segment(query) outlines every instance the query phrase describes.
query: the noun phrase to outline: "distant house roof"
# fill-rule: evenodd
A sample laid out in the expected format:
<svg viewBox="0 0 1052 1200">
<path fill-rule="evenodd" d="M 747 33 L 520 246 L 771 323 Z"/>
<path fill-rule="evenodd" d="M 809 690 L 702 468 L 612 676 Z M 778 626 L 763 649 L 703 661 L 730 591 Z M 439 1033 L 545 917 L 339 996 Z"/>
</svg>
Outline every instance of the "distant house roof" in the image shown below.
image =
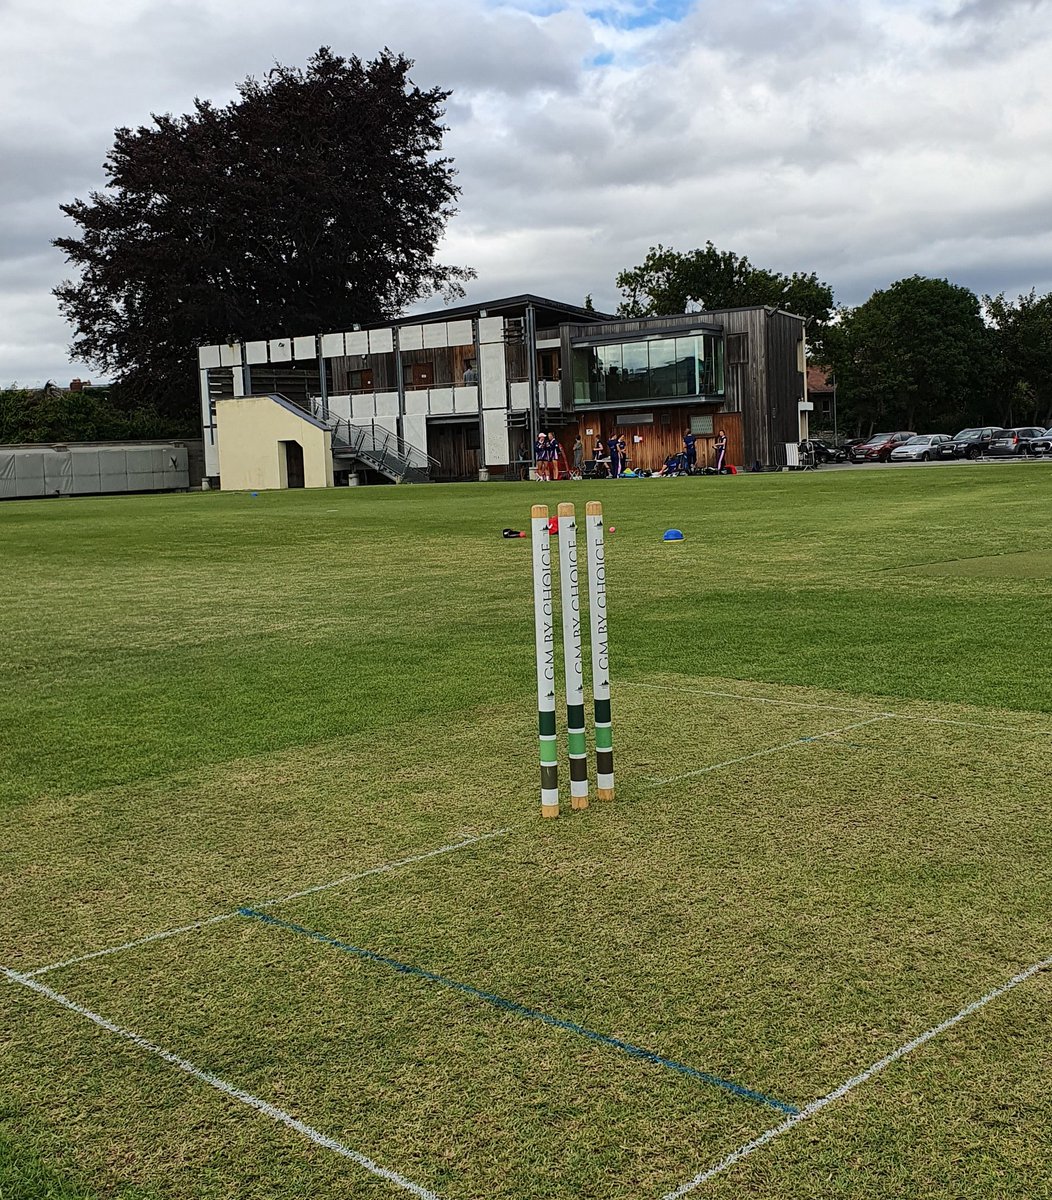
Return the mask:
<svg viewBox="0 0 1052 1200">
<path fill-rule="evenodd" d="M 834 389 L 833 385 L 830 381 L 831 377 L 831 372 L 829 368 L 823 366 L 811 365 L 807 367 L 807 393 L 821 393 L 825 392 L 832 393 Z"/>
</svg>

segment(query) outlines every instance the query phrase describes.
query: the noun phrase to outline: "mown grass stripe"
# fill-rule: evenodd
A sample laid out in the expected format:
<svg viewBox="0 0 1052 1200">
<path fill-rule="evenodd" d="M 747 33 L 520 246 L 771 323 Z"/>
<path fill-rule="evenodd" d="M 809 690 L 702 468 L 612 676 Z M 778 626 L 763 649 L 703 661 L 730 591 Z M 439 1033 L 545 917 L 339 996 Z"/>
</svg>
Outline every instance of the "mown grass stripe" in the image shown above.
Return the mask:
<svg viewBox="0 0 1052 1200">
<path fill-rule="evenodd" d="M 740 1097 L 761 1103 L 788 1114 L 794 1114 L 800 1111 L 796 1106 L 624 1041 L 589 1029 L 575 1022 L 565 1020 L 513 1001 L 392 958 L 250 908 L 241 908 L 240 915 L 304 936 L 335 949 L 390 968 L 404 975 L 423 979 L 471 996 L 497 1008 L 577 1035 L 602 1045 L 610 1046 L 630 1056 L 704 1082 Z"/>
<path fill-rule="evenodd" d="M 201 1082 L 253 1109 L 271 1120 L 304 1136 L 316 1145 L 354 1162 L 367 1171 L 424 1200 L 441 1200 L 436 1194 L 396 1172 L 380 1165 L 363 1154 L 310 1126 L 278 1107 L 197 1066 L 190 1061 L 162 1048 L 136 1033 L 120 1026 L 66 996 L 27 976 L 0 966 L 0 973 L 11 982 L 27 988 L 78 1015 Z"/>
</svg>

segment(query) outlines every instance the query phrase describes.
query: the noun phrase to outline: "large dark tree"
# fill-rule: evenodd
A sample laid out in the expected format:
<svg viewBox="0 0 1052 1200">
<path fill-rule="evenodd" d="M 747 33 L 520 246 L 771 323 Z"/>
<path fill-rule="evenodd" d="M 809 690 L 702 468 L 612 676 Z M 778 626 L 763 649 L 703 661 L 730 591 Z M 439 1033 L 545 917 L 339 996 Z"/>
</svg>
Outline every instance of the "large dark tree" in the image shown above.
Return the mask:
<svg viewBox="0 0 1052 1200">
<path fill-rule="evenodd" d="M 1019 424 L 1046 424 L 1052 420 L 1052 293 L 1039 296 L 1034 289 L 1029 294 L 1021 295 L 1013 303 L 1002 293 L 995 297 L 985 296 L 983 300 L 984 313 L 996 336 L 995 368 L 1000 406 L 997 418 L 1007 426 Z"/>
<path fill-rule="evenodd" d="M 80 228 L 81 236 L 55 240 L 81 276 L 55 289 L 61 309 L 77 331 L 70 353 L 118 378 L 130 404 L 146 396 L 165 414 L 196 412 L 196 345 L 327 330 L 397 316 L 408 302 L 437 291 L 455 297 L 471 271 L 435 263 L 437 246 L 458 194 L 451 160 L 440 156 L 446 90 L 421 90 L 409 81 L 410 60 L 388 51 L 367 64 L 321 48 L 304 70 L 278 65 L 264 80 L 248 79 L 237 87 L 238 97 L 223 108 L 198 98 L 191 114 L 154 116 L 150 126 L 119 129 L 105 163 L 106 189 L 61 207 Z"/>
<path fill-rule="evenodd" d="M 715 309 L 759 305 L 778 307 L 808 318 L 808 338 L 813 347 L 820 347 L 823 333 L 833 311 L 833 291 L 815 273 L 787 275 L 753 266 L 747 258 L 728 251 L 719 251 L 709 240 L 704 248 L 682 253 L 660 245 L 651 248 L 642 265 L 620 272 L 616 281 L 624 296 L 618 313 L 629 317 L 683 313 L 697 309 Z"/>
<path fill-rule="evenodd" d="M 827 359 L 837 378 L 842 426 L 868 435 L 877 425 L 882 429 L 953 433 L 968 423 L 994 420 L 997 404 L 993 394 L 994 334 L 982 321 L 978 297 L 968 289 L 945 280 L 914 276 L 893 283 L 856 308 L 841 310 L 839 321 L 831 328 L 827 341 Z"/>
</svg>

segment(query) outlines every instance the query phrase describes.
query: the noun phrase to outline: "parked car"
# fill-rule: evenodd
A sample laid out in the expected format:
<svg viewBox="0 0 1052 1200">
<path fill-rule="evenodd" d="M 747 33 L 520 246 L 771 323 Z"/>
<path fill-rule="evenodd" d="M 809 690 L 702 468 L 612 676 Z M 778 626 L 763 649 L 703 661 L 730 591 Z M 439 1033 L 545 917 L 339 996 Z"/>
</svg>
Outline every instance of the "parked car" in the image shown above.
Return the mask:
<svg viewBox="0 0 1052 1200">
<path fill-rule="evenodd" d="M 802 454 L 808 454 L 812 456 L 812 461 L 817 464 L 839 462 L 844 461 L 846 454 L 820 439 L 807 439 L 799 443 L 799 447 Z"/>
<path fill-rule="evenodd" d="M 872 436 L 866 441 L 854 447 L 848 452 L 852 462 L 888 462 L 893 449 L 916 435 L 911 431 L 905 432 L 879 433 Z"/>
<path fill-rule="evenodd" d="M 986 453 L 992 456 L 1003 456 L 1007 455 L 1016 456 L 1030 454 L 1033 441 L 1044 437 L 1046 430 L 1036 427 L 1013 427 L 1002 431 L 988 446 Z"/>
<path fill-rule="evenodd" d="M 943 434 L 914 435 L 907 441 L 893 448 L 890 455 L 890 461 L 894 462 L 915 461 L 929 461 L 936 456 L 936 447 L 950 440 L 949 435 Z"/>
<path fill-rule="evenodd" d="M 977 458 L 984 454 L 992 440 L 1003 431 L 1001 427 L 975 427 L 962 430 L 948 442 L 940 444 L 938 448 L 938 458 Z"/>
<path fill-rule="evenodd" d="M 1040 455 L 1052 453 L 1052 428 L 1049 428 L 1042 436 L 1031 441 L 1031 454 Z"/>
</svg>

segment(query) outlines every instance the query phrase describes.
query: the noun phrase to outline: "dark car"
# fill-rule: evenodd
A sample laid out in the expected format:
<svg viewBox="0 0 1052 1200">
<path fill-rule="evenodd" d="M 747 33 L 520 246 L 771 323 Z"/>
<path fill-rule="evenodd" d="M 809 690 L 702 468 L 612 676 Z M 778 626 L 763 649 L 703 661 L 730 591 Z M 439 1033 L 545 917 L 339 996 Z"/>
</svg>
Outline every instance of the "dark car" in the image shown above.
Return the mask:
<svg viewBox="0 0 1052 1200">
<path fill-rule="evenodd" d="M 1052 428 L 1049 428 L 1041 437 L 1035 438 L 1031 441 L 1031 453 L 1038 455 L 1043 455 L 1052 453 Z"/>
<path fill-rule="evenodd" d="M 992 441 L 1004 431 L 1001 427 L 975 427 L 962 430 L 946 443 L 942 443 L 938 448 L 938 458 L 963 458 L 976 459 L 984 454 Z"/>
<path fill-rule="evenodd" d="M 873 435 L 866 441 L 851 448 L 849 455 L 852 462 L 888 462 L 894 448 L 904 443 L 916 435 L 911 431 L 904 432 L 880 433 Z"/>
<path fill-rule="evenodd" d="M 1014 427 L 1003 430 L 989 445 L 985 453 L 991 456 L 1020 456 L 1033 453 L 1031 448 L 1034 441 L 1045 437 L 1045 429 L 1037 427 Z"/>
<path fill-rule="evenodd" d="M 807 439 L 799 443 L 799 447 L 802 454 L 809 454 L 815 464 L 842 462 L 846 456 L 842 451 L 837 449 L 820 439 Z"/>
</svg>

